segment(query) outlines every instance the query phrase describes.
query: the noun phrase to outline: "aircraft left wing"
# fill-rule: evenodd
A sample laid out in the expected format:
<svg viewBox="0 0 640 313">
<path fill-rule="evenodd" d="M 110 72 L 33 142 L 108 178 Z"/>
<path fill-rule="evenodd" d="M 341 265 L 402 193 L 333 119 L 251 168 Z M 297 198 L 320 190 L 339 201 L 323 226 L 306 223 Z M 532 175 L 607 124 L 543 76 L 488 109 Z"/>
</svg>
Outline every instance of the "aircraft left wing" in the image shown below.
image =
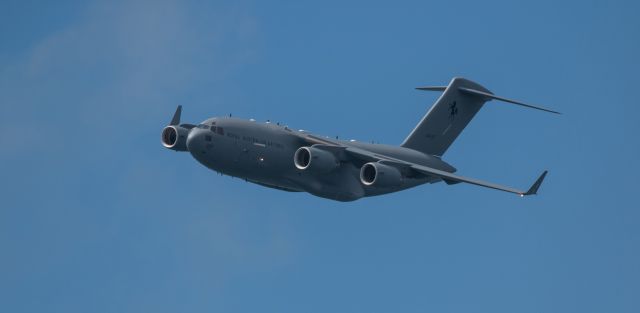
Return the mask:
<svg viewBox="0 0 640 313">
<path fill-rule="evenodd" d="M 404 167 L 425 175 L 439 177 L 448 184 L 453 184 L 461 182 L 467 183 L 512 193 L 522 196 L 535 195 L 543 181 L 548 171 L 544 171 L 527 191 L 523 191 L 515 188 L 500 185 L 472 178 L 469 178 L 433 168 L 405 161 L 386 156 L 361 149 L 352 147 L 347 147 L 344 151 L 359 158 L 371 161 L 375 161 L 399 167 Z"/>
<path fill-rule="evenodd" d="M 522 196 L 535 195 L 543 181 L 548 171 L 545 170 L 531 186 L 527 191 L 525 191 L 514 188 L 463 176 L 458 175 L 448 172 L 384 155 L 359 148 L 345 145 L 327 138 L 323 138 L 307 134 L 299 134 L 300 138 L 318 148 L 326 150 L 343 157 L 349 155 L 357 159 L 367 162 L 378 162 L 404 169 L 408 169 L 424 175 L 437 177 L 440 178 L 448 184 L 453 184 L 462 182 L 512 193 Z"/>
</svg>

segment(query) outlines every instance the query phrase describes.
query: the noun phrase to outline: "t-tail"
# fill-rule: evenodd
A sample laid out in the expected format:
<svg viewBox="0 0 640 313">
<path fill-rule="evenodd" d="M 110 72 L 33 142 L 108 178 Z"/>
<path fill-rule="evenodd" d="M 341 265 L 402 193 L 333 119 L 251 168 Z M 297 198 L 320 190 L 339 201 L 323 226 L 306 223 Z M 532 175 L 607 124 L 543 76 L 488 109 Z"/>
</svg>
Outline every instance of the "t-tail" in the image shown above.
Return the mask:
<svg viewBox="0 0 640 313">
<path fill-rule="evenodd" d="M 486 102 L 493 100 L 498 100 L 530 108 L 558 114 L 559 112 L 509 99 L 496 96 L 490 91 L 479 84 L 464 78 L 453 78 L 448 86 L 438 86 L 418 87 L 417 90 L 438 91 L 444 92 L 423 118 L 404 141 L 401 146 L 431 155 L 442 156 Z"/>
</svg>

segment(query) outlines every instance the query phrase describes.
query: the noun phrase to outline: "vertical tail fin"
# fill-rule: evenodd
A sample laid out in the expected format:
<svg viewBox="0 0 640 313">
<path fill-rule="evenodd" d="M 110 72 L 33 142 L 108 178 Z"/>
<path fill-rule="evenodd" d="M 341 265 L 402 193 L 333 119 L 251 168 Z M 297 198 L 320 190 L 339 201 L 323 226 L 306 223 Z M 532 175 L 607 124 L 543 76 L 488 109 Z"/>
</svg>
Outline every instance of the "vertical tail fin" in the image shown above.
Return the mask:
<svg viewBox="0 0 640 313">
<path fill-rule="evenodd" d="M 427 113 L 402 144 L 402 146 L 431 155 L 442 156 L 449 147 L 475 115 L 489 99 L 462 92 L 459 88 L 465 88 L 480 91 L 487 94 L 493 94 L 488 90 L 475 82 L 462 78 L 454 78 L 447 87 L 422 87 L 417 89 L 423 90 L 444 91 L 444 92 Z"/>
<path fill-rule="evenodd" d="M 446 86 L 419 87 L 418 90 L 445 91 L 401 145 L 430 155 L 442 156 L 476 114 L 482 107 L 485 102 L 492 100 L 497 100 L 543 111 L 559 114 L 559 112 L 509 99 L 497 96 L 479 84 L 463 78 L 455 78 Z"/>
</svg>

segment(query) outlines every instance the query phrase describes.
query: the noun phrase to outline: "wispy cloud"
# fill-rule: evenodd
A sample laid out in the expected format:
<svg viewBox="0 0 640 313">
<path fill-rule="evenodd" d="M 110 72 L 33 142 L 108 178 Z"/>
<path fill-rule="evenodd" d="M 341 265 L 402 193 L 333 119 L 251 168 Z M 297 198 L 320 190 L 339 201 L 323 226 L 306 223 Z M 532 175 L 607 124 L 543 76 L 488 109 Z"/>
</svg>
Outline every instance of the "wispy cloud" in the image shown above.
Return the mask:
<svg viewBox="0 0 640 313">
<path fill-rule="evenodd" d="M 3 144 L 17 144 L 9 138 L 17 135 L 16 128 L 28 120 L 39 133 L 52 132 L 64 133 L 67 128 L 91 125 L 93 131 L 107 140 L 117 134 L 122 135 L 122 128 L 113 128 L 114 124 L 138 123 L 159 118 L 165 111 L 155 112 L 154 107 L 176 105 L 186 95 L 206 82 L 222 78 L 227 73 L 247 62 L 253 48 L 252 44 L 256 29 L 254 19 L 243 8 L 231 7 L 202 10 L 186 2 L 166 0 L 162 1 L 120 1 L 91 4 L 79 19 L 70 21 L 68 25 L 51 33 L 28 50 L 11 58 L 13 62 L 0 71 L 0 108 L 5 113 L 1 119 L 0 139 Z"/>
</svg>

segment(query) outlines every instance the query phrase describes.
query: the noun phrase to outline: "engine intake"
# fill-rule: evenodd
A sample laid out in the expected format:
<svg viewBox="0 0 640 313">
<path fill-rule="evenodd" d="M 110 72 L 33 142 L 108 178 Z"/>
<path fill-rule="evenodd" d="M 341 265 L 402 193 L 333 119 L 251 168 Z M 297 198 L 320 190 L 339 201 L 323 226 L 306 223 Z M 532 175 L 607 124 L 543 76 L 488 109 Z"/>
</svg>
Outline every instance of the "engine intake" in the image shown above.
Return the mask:
<svg viewBox="0 0 640 313">
<path fill-rule="evenodd" d="M 189 129 L 176 125 L 171 125 L 164 128 L 162 132 L 161 139 L 163 146 L 169 149 L 177 151 L 187 151 L 186 142 L 189 131 Z"/>
<path fill-rule="evenodd" d="M 384 187 L 390 187 L 397 186 L 401 185 L 403 181 L 403 177 L 399 170 L 395 167 L 375 162 L 371 162 L 363 165 L 360 171 L 360 179 L 362 183 L 367 186 Z"/>
<path fill-rule="evenodd" d="M 339 162 L 335 156 L 330 152 L 312 147 L 302 147 L 297 150 L 294 155 L 294 163 L 296 167 L 301 170 L 309 170 L 314 172 L 325 173 L 329 172 L 335 169 L 339 166 Z"/>
</svg>

